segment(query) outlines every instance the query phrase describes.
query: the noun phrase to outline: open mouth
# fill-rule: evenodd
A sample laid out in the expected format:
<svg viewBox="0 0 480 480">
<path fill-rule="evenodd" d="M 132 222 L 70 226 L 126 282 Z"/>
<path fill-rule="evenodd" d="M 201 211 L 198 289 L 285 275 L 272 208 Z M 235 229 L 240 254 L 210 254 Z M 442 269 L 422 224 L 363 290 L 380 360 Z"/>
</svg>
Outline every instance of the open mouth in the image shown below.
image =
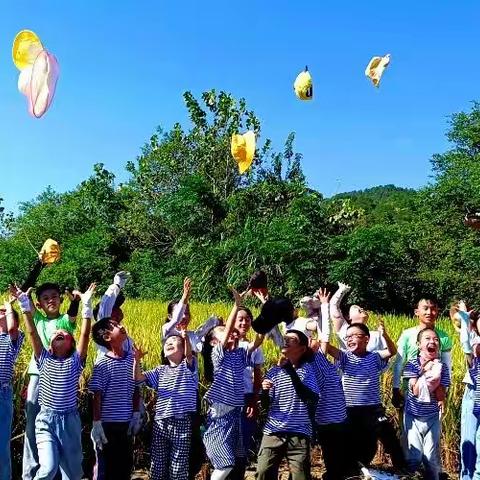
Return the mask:
<svg viewBox="0 0 480 480">
<path fill-rule="evenodd" d="M 437 349 L 436 346 L 432 345 L 428 346 L 427 347 L 427 351 L 430 353 L 436 353 Z"/>
<path fill-rule="evenodd" d="M 60 333 L 61 334 L 56 335 L 54 340 L 57 341 L 61 341 L 65 340 L 65 335 Z"/>
</svg>

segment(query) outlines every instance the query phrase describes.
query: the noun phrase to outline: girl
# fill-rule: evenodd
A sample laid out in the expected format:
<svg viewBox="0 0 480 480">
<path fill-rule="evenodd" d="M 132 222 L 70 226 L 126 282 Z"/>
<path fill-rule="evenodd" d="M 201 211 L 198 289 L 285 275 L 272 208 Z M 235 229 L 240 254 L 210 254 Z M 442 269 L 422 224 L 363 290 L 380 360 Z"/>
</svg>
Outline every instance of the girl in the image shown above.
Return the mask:
<svg viewBox="0 0 480 480">
<path fill-rule="evenodd" d="M 27 333 L 32 346 L 34 356 L 39 372 L 39 397 L 40 411 L 36 418 L 35 433 L 38 451 L 39 468 L 35 476 L 35 480 L 53 479 L 59 467 L 63 476 L 71 480 L 80 480 L 82 476 L 82 459 L 81 426 L 77 402 L 78 382 L 85 365 L 89 340 L 92 311 L 92 297 L 96 284 L 91 284 L 89 288 L 81 297 L 83 306 L 81 331 L 77 348 L 73 336 L 65 330 L 57 330 L 51 338 L 49 350 L 45 349 L 33 321 L 29 295 L 19 290 L 16 293 L 25 321 Z"/>
<path fill-rule="evenodd" d="M 426 471 L 426 479 L 431 480 L 438 480 L 441 468 L 439 462 L 440 454 L 439 450 L 441 430 L 440 418 L 439 414 L 443 412 L 446 389 L 450 383 L 448 367 L 438 360 L 440 343 L 439 338 L 434 329 L 426 328 L 418 332 L 417 341 L 419 349 L 418 357 L 407 362 L 402 376 L 408 380 L 408 385 L 404 419 L 404 429 L 407 447 L 407 461 L 409 469 L 412 473 L 423 463 Z"/>
<path fill-rule="evenodd" d="M 12 381 L 14 365 L 17 359 L 24 340 L 24 334 L 18 328 L 18 313 L 12 309 L 12 304 L 14 297 L 0 306 L 0 413 L 0 480 L 11 480 L 11 474 L 10 440 L 13 414 L 13 398 Z"/>
<path fill-rule="evenodd" d="M 234 326 L 238 311 L 247 292 L 241 295 L 232 289 L 235 299 L 235 303 L 227 320 L 225 327 L 216 327 L 215 332 L 217 343 L 212 351 L 212 358 L 214 369 L 214 380 L 205 397 L 209 405 L 207 428 L 203 438 L 207 454 L 214 468 L 211 478 L 213 480 L 221 480 L 226 478 L 239 458 L 245 457 L 241 434 L 241 417 L 244 404 L 244 378 L 246 366 L 253 366 L 251 358 L 253 353 L 263 340 L 263 336 L 257 335 L 254 343 L 247 348 L 238 348 L 239 337 L 238 331 L 234 330 Z"/>
<path fill-rule="evenodd" d="M 135 349 L 134 373 L 136 382 L 145 382 L 148 387 L 155 389 L 157 395 L 156 410 L 153 429 L 151 475 L 152 480 L 187 480 L 189 476 L 189 461 L 192 431 L 192 418 L 196 411 L 197 405 L 198 373 L 197 359 L 192 355 L 190 342 L 184 330 L 180 335 L 172 335 L 167 338 L 164 345 L 164 353 L 167 363 L 159 366 L 152 370 L 142 373 L 140 361 L 144 354 L 141 349 Z"/>
</svg>

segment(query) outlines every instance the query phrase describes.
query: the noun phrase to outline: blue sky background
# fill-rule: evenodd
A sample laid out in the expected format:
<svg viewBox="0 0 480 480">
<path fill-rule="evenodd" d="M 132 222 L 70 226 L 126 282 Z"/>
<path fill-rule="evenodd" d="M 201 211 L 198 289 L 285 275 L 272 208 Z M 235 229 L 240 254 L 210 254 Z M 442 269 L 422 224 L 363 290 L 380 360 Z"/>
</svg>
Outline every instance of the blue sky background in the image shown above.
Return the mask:
<svg viewBox="0 0 480 480">
<path fill-rule="evenodd" d="M 263 135 L 271 138 L 275 148 L 281 148 L 289 131 L 296 131 L 296 150 L 304 154 L 303 167 L 310 185 L 328 196 L 334 193 L 389 183 L 417 188 L 429 182 L 431 154 L 447 149 L 445 135 L 448 114 L 470 108 L 470 101 L 480 98 L 479 26 L 480 4 L 473 0 L 432 0 L 392 2 L 378 1 L 294 1 L 290 0 L 229 2 L 224 0 L 194 1 L 50 1 L 36 2 L 3 1 L 0 7 L 0 195 L 8 209 L 16 209 L 18 202 L 31 199 L 49 185 L 61 192 L 72 188 L 91 174 L 93 163 L 102 162 L 122 181 L 126 181 L 125 163 L 138 155 L 141 147 L 158 125 L 169 129 L 175 121 L 186 122 L 186 114 L 181 95 L 187 89 L 197 95 L 211 87 L 244 97 L 262 121 Z M 18 72 L 11 61 L 11 44 L 16 33 L 25 27 L 36 31 L 46 47 L 59 58 L 61 74 L 54 103 L 43 119 L 35 120 L 27 114 L 25 98 L 17 91 Z M 292 81 L 306 63 L 314 77 L 315 101 L 299 102 L 292 92 Z M 371 55 L 392 54 L 392 61 L 383 78 L 377 91 L 363 74 Z"/>
</svg>

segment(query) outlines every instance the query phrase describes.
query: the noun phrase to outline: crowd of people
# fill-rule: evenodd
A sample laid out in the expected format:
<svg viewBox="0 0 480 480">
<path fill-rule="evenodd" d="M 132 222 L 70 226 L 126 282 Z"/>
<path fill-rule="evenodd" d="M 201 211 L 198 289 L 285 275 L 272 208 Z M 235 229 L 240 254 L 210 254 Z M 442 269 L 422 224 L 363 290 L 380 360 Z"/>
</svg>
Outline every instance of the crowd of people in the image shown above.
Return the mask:
<svg viewBox="0 0 480 480">
<path fill-rule="evenodd" d="M 11 286 L 8 299 L 0 309 L 0 480 L 11 480 L 10 442 L 13 412 L 12 383 L 15 362 L 27 336 L 33 351 L 29 369 L 22 479 L 82 479 L 81 421 L 78 410 L 79 380 L 84 370 L 90 338 L 95 344 L 97 353 L 88 386 L 93 402 L 91 436 L 96 451 L 95 480 L 129 480 L 133 466 L 132 440 L 144 423 L 142 392 L 147 387 L 157 394 L 152 430 L 150 479 L 186 480 L 193 478 L 206 455 L 212 467 L 211 480 L 242 479 L 252 454 L 256 456 L 256 478 L 260 480 L 278 479 L 280 463 L 286 458 L 291 480 L 311 479 L 310 448 L 315 441 L 320 446 L 325 467 L 324 480 L 342 480 L 358 475 L 373 461 L 380 440 L 396 471 L 409 477 L 419 470 L 428 480 L 438 480 L 442 474 L 440 446 L 442 414 L 446 408 L 446 393 L 450 384 L 452 339 L 435 325 L 440 311 L 434 298 L 421 298 L 413 309 L 419 324 L 404 331 L 395 345 L 382 322 L 374 329 L 368 327 L 368 311 L 354 304 L 345 316 L 341 305 L 349 287 L 341 283 L 333 296 L 323 288 L 299 301 L 303 317 L 288 299 L 270 297 L 266 285 L 259 289 L 251 282 L 243 294 L 232 288 L 234 303 L 226 321 L 213 316 L 195 330 L 189 330 L 191 281 L 185 278 L 181 300 L 170 302 L 161 337 L 164 352 L 153 370 L 143 370 L 141 339 L 130 339 L 123 324 L 122 290 L 129 275 L 121 271 L 93 309 L 94 283 L 85 292 L 73 291 L 67 313 L 61 314 L 62 293 L 58 285 L 48 282 L 33 289 Z M 460 479 L 480 479 L 480 341 L 478 320 L 462 301 L 452 307 L 451 314 L 466 359 L 465 394 L 462 402 Z M 402 418 L 400 432 L 382 404 L 380 377 L 393 364 L 392 402 Z M 268 337 L 278 348 L 278 362 L 265 372 L 262 344 Z M 209 387 L 203 398 L 209 408 L 205 419 L 200 413 L 199 360 Z M 246 305 L 247 296 L 259 303 L 260 315 L 255 319 Z M 82 306 L 79 337 L 74 337 L 81 302 Z M 259 410 L 265 411 L 265 418 L 259 421 Z M 259 449 L 256 441 L 263 429 Z"/>
</svg>

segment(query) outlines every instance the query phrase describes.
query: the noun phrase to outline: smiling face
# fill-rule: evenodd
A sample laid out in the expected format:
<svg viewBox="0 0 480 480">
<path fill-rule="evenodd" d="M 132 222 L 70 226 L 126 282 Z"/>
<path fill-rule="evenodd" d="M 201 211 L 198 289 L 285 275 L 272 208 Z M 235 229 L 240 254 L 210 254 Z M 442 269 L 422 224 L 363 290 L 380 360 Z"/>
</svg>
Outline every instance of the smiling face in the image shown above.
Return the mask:
<svg viewBox="0 0 480 480">
<path fill-rule="evenodd" d="M 124 344 L 123 343 L 127 338 L 127 334 L 126 330 L 123 325 L 121 325 L 117 322 L 112 319 L 109 322 L 109 329 L 103 334 L 103 338 L 108 342 L 109 342 L 111 346 L 116 346 L 118 347 Z"/>
<path fill-rule="evenodd" d="M 239 336 L 241 339 L 245 338 L 251 326 L 252 320 L 248 312 L 244 310 L 239 310 L 237 314 L 234 327 L 236 331 L 238 331 Z"/>
<path fill-rule="evenodd" d="M 307 346 L 301 344 L 299 336 L 295 333 L 291 332 L 287 332 L 283 337 L 284 343 L 282 350 L 282 354 L 293 363 L 305 353 L 307 349 Z"/>
<path fill-rule="evenodd" d="M 54 289 L 48 289 L 43 291 L 40 295 L 38 299 L 38 305 L 45 313 L 49 318 L 54 318 L 58 316 L 60 307 L 62 300 L 61 296 L 58 290 Z"/>
<path fill-rule="evenodd" d="M 438 306 L 431 300 L 425 299 L 420 300 L 416 309 L 415 310 L 415 314 L 418 318 L 421 326 L 428 328 L 434 328 L 436 320 L 439 314 Z"/>
<path fill-rule="evenodd" d="M 64 330 L 57 330 L 51 338 L 50 343 L 50 349 L 51 353 L 57 357 L 62 358 L 69 356 L 72 352 L 75 344 L 72 335 L 68 332 Z"/>
<path fill-rule="evenodd" d="M 423 330 L 419 333 L 418 346 L 421 357 L 428 360 L 432 360 L 438 358 L 440 343 L 439 339 L 435 331 L 428 328 Z"/>
<path fill-rule="evenodd" d="M 349 310 L 349 314 L 350 322 L 353 323 L 361 323 L 366 324 L 368 320 L 368 312 L 364 309 L 361 307 L 357 305 L 352 305 Z"/>
<path fill-rule="evenodd" d="M 169 336 L 166 340 L 164 346 L 164 354 L 167 359 L 172 362 L 177 364 L 181 361 L 184 356 L 184 342 L 181 336 Z"/>
<path fill-rule="evenodd" d="M 367 345 L 369 341 L 370 337 L 359 327 L 354 324 L 347 329 L 346 340 L 346 344 L 349 351 L 355 354 L 359 355 L 365 354 L 367 350 Z"/>
</svg>

